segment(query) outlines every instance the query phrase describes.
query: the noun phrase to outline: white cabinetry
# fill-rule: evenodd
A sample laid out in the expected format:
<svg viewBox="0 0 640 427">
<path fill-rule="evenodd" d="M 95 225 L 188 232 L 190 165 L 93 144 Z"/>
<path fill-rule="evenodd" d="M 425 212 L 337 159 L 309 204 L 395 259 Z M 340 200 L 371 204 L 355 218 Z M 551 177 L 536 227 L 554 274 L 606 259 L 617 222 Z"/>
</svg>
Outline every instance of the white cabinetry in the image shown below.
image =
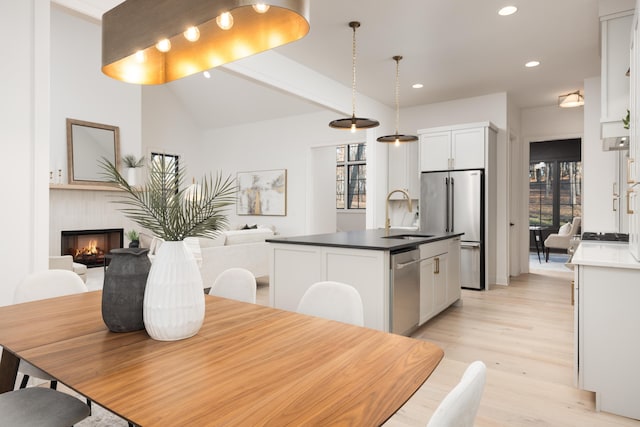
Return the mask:
<svg viewBox="0 0 640 427">
<path fill-rule="evenodd" d="M 460 266 L 459 262 L 460 244 L 459 238 L 448 240 L 428 244 L 420 245 L 420 314 L 419 321 L 420 325 L 432 318 L 460 299 L 461 294 L 459 278 Z"/>
<path fill-rule="evenodd" d="M 397 146 L 390 144 L 388 148 L 388 192 L 398 189 L 402 189 L 408 192 L 412 199 L 419 199 L 419 192 L 418 147 L 418 143 L 408 143 Z M 400 199 L 404 197 L 398 193 L 394 193 L 390 199 Z"/>
<path fill-rule="evenodd" d="M 420 171 L 428 171 L 474 169 L 485 168 L 487 148 L 489 140 L 488 131 L 496 132 L 489 123 L 473 123 L 463 125 L 419 130 L 420 138 Z"/>
<path fill-rule="evenodd" d="M 639 14 L 640 0 L 639 0 L 636 9 L 633 19 L 631 36 L 630 69 L 630 137 L 629 160 L 627 174 L 627 183 L 628 187 L 626 190 L 627 212 L 629 215 L 629 248 L 636 260 L 640 261 L 640 184 L 636 184 L 640 181 L 640 102 L 638 98 L 640 97 L 640 73 L 638 69 L 640 65 L 640 43 Z"/>
<path fill-rule="evenodd" d="M 596 409 L 633 418 L 640 419 L 640 407 L 637 402 L 640 397 L 640 371 L 637 366 L 640 359 L 640 336 L 637 329 L 640 324 L 640 312 L 637 307 L 640 296 L 640 268 L 615 268 L 602 266 L 578 265 L 575 277 L 575 289 L 576 301 L 575 305 L 576 361 L 578 388 L 596 392 Z M 626 250 L 624 245 L 618 245 Z"/>
<path fill-rule="evenodd" d="M 601 16 L 601 133 L 602 138 L 623 136 L 628 135 L 629 131 L 623 128 L 622 120 L 626 115 L 629 104 L 630 79 L 625 75 L 630 67 L 629 51 L 630 43 L 630 35 L 633 19 L 633 10 Z"/>
</svg>

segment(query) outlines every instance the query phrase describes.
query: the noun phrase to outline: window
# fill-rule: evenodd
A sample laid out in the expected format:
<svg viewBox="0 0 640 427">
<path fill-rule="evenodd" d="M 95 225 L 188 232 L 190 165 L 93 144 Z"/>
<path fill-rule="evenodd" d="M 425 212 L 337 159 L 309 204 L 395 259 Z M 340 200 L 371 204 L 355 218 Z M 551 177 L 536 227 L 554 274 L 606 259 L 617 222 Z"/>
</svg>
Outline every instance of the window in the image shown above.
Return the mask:
<svg viewBox="0 0 640 427">
<path fill-rule="evenodd" d="M 336 148 L 336 209 L 366 209 L 366 147 L 365 143 L 359 143 L 357 144 L 341 145 Z"/>
<path fill-rule="evenodd" d="M 529 180 L 530 184 L 529 197 L 529 211 L 530 225 L 558 229 L 561 225 L 572 221 L 574 217 L 581 216 L 581 198 L 582 168 L 580 160 L 580 139 L 574 140 L 553 141 L 531 144 L 531 160 L 529 170 Z"/>
<path fill-rule="evenodd" d="M 152 163 L 156 164 L 161 167 L 157 170 L 162 171 L 165 167 L 168 174 L 172 169 L 172 172 L 173 183 L 167 182 L 167 187 L 175 186 L 175 192 L 178 193 L 179 189 L 178 187 L 179 183 L 179 155 L 153 152 L 151 154 L 151 159 Z"/>
</svg>

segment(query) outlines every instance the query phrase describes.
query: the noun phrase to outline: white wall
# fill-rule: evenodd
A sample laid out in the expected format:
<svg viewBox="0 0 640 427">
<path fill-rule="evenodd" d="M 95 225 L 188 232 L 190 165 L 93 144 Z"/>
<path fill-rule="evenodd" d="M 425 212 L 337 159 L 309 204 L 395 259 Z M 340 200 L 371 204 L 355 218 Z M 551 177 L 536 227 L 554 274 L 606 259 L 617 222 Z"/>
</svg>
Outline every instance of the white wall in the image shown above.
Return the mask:
<svg viewBox="0 0 640 427">
<path fill-rule="evenodd" d="M 0 221 L 4 226 L 0 247 L 0 266 L 3 276 L 0 286 L 0 306 L 11 304 L 16 284 L 29 273 L 47 268 L 48 230 L 48 167 L 49 145 L 48 139 L 49 117 L 49 0 L 0 1 L 0 38 L 4 40 L 2 58 L 3 65 L 0 69 L 0 91 L 2 98 L 0 105 L 0 140 L 7 160 L 0 170 L 0 176 L 4 185 L 2 189 L 3 207 L 0 211 Z"/>
<path fill-rule="evenodd" d="M 50 170 L 62 169 L 66 184 L 68 170 L 67 161 L 66 118 L 71 118 L 116 126 L 120 128 L 120 155 L 131 154 L 141 156 L 141 86 L 124 83 L 105 76 L 101 71 L 101 27 L 99 23 L 57 6 L 51 8 L 51 141 Z"/>
</svg>

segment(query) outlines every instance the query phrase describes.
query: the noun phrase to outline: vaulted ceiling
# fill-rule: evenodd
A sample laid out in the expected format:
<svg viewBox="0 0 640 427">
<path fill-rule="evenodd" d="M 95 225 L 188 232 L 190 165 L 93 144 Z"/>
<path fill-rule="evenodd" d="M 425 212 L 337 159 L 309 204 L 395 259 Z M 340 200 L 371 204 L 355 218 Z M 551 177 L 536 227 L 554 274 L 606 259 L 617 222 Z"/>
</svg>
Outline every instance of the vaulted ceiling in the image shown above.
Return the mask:
<svg viewBox="0 0 640 427">
<path fill-rule="evenodd" d="M 357 31 L 357 91 L 392 108 L 395 104 L 395 63 L 391 57 L 399 54 L 405 57 L 400 64 L 400 107 L 406 107 L 505 91 L 514 103 L 522 108 L 556 104 L 559 95 L 582 88 L 584 79 L 600 75 L 598 0 L 511 0 L 310 0 L 310 33 L 302 40 L 277 48 L 277 52 L 346 86 L 351 87 L 351 28 L 346 24 L 355 19 L 363 24 Z M 276 89 L 247 79 L 223 69 L 213 70 L 211 79 L 206 79 L 200 74 L 170 83 L 169 87 L 203 128 L 226 126 L 316 111 L 323 108 Z M 96 18 L 121 0 L 53 0 L 58 3 Z M 496 11 L 507 4 L 515 4 L 519 10 L 515 15 L 500 17 Z M 537 59 L 541 64 L 534 68 L 525 68 L 524 63 Z M 411 89 L 412 83 L 423 83 L 423 89 Z"/>
</svg>

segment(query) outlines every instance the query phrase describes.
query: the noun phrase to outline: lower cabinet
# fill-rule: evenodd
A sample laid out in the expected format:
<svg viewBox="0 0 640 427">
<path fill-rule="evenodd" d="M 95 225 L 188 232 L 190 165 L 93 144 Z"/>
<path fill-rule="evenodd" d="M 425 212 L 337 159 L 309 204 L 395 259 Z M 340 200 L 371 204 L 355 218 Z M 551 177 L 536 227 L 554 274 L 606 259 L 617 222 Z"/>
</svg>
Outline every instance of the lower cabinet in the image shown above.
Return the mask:
<svg viewBox="0 0 640 427">
<path fill-rule="evenodd" d="M 459 278 L 460 262 L 460 240 L 457 238 L 419 246 L 420 248 L 420 324 L 424 323 L 444 310 L 459 299 L 461 294 Z"/>
</svg>

